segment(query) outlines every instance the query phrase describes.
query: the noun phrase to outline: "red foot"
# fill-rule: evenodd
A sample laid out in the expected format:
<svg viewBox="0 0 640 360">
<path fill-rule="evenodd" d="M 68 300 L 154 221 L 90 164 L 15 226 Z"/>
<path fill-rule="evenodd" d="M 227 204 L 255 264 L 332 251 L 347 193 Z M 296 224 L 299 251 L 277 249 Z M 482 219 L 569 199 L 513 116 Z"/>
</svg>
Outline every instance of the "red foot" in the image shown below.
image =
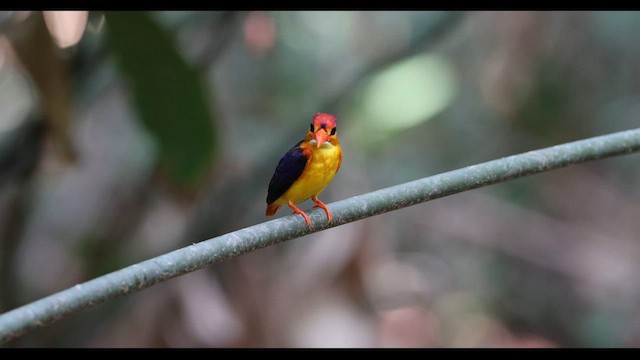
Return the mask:
<svg viewBox="0 0 640 360">
<path fill-rule="evenodd" d="M 308 227 L 310 228 L 312 227 L 311 222 L 309 218 L 305 212 L 300 209 L 291 201 L 289 201 L 288 204 L 289 207 L 293 209 L 294 213 L 298 213 L 298 214 L 302 215 Z"/>
<path fill-rule="evenodd" d="M 312 201 L 314 201 L 317 205 L 313 207 L 318 207 L 323 209 L 326 213 L 328 218 L 328 222 L 331 222 L 332 220 L 332 215 L 330 211 L 327 206 L 314 195 L 314 196 L 311 197 Z"/>
</svg>

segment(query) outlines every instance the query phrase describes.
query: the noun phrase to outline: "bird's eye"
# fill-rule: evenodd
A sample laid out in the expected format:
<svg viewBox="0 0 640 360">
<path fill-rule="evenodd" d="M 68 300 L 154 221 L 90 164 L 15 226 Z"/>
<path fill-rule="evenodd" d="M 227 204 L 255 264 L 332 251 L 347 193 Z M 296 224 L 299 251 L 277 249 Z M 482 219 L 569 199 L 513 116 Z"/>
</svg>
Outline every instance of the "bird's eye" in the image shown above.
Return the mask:
<svg viewBox="0 0 640 360">
<path fill-rule="evenodd" d="M 331 130 L 330 135 L 335 135 L 337 130 L 337 128 L 335 127 Z"/>
<path fill-rule="evenodd" d="M 312 123 L 310 126 L 310 130 L 308 131 L 314 132 L 314 126 Z"/>
</svg>

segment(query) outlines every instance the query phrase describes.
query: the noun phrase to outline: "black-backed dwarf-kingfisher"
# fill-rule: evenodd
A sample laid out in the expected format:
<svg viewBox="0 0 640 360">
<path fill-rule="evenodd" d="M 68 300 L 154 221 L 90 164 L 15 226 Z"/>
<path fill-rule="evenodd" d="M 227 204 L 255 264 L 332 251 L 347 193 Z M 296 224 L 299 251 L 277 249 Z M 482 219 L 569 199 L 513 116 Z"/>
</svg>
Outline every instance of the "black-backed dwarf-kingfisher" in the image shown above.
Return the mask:
<svg viewBox="0 0 640 360">
<path fill-rule="evenodd" d="M 337 120 L 335 116 L 323 113 L 318 113 L 313 118 L 308 132 L 303 140 L 299 142 L 281 158 L 269 183 L 267 201 L 266 216 L 274 215 L 282 204 L 286 204 L 303 217 L 308 226 L 312 227 L 308 215 L 294 204 L 310 199 L 326 212 L 329 223 L 332 219 L 332 214 L 324 203 L 318 199 L 319 195 L 331 181 L 340 168 L 342 160 L 342 153 L 337 134 Z"/>
</svg>

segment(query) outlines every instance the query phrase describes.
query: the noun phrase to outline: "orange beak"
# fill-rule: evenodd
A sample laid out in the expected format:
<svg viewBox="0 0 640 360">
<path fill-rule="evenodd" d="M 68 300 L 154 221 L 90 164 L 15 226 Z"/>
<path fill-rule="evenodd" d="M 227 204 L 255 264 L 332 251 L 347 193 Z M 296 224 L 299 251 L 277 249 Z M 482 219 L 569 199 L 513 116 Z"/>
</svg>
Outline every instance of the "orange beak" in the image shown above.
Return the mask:
<svg viewBox="0 0 640 360">
<path fill-rule="evenodd" d="M 320 148 L 324 142 L 328 141 L 330 137 L 330 136 L 325 129 L 321 128 L 322 129 L 318 129 L 315 133 L 315 137 L 317 144 L 317 148 Z"/>
</svg>

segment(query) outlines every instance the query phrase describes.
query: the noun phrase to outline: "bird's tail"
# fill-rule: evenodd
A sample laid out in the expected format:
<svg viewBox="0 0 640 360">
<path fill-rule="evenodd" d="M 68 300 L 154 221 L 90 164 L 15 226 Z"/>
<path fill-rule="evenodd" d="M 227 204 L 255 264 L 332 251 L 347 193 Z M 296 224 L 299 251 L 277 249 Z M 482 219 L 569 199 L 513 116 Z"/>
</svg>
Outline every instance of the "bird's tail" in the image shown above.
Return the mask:
<svg viewBox="0 0 640 360">
<path fill-rule="evenodd" d="M 268 204 L 266 210 L 266 216 L 270 216 L 274 215 L 277 211 L 279 209 L 280 205 L 272 203 L 273 204 Z"/>
</svg>

